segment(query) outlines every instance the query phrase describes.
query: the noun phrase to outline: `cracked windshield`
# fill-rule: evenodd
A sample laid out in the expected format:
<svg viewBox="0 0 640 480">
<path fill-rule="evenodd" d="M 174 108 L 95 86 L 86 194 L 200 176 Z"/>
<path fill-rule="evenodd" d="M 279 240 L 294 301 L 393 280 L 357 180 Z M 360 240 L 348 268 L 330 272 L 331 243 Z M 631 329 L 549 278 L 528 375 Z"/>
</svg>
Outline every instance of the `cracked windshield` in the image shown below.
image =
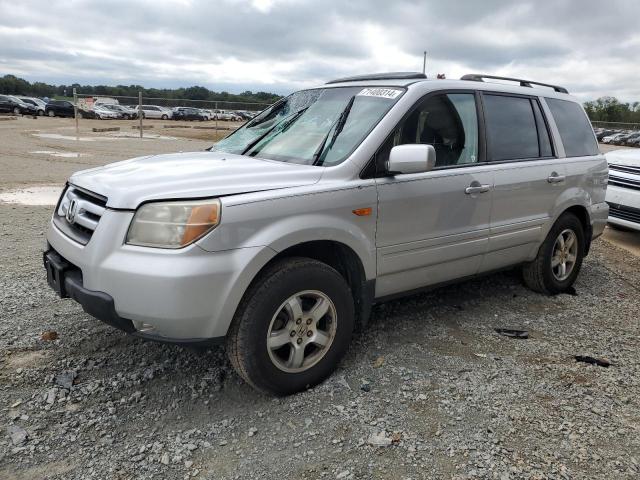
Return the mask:
<svg viewBox="0 0 640 480">
<path fill-rule="evenodd" d="M 389 110 L 405 90 L 398 88 L 381 88 L 339 87 L 332 88 L 308 90 L 295 93 L 272 106 L 232 134 L 214 145 L 210 150 L 258 157 L 292 163 L 321 166 L 329 166 L 339 164 L 353 151 Z"/>
</svg>

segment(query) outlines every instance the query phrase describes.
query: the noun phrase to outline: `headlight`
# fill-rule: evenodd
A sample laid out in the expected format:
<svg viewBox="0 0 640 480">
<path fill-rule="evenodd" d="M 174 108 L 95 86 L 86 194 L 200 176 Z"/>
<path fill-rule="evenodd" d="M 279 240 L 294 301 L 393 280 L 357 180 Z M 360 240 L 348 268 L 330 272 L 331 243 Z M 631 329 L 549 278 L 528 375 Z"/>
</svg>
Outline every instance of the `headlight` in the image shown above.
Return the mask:
<svg viewBox="0 0 640 480">
<path fill-rule="evenodd" d="M 190 244 L 203 236 L 217 226 L 220 220 L 221 206 L 219 199 L 209 199 L 198 201 L 179 201 L 147 203 L 138 208 L 130 225 L 126 240 L 126 244 L 160 248 L 180 248 Z"/>
</svg>

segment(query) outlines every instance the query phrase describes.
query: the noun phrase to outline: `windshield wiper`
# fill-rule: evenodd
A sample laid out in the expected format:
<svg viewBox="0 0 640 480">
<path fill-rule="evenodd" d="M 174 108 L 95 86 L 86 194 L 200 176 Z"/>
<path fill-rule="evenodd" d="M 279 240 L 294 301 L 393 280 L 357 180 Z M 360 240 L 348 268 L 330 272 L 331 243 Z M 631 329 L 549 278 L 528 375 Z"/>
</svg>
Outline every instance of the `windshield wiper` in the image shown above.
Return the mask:
<svg viewBox="0 0 640 480">
<path fill-rule="evenodd" d="M 279 133 L 286 131 L 309 107 L 304 108 L 299 110 L 293 114 L 281 121 L 277 123 L 249 144 L 242 153 L 243 156 L 248 153 L 252 149 L 261 141 L 274 131 L 278 127 L 283 124 L 283 126 Z"/>
<path fill-rule="evenodd" d="M 333 135 L 327 149 L 332 147 L 335 141 L 343 129 L 352 107 L 355 100 L 355 95 L 352 96 L 337 120 L 331 127 L 314 153 L 312 157 L 313 161 L 312 165 L 317 165 L 326 143 L 334 125 L 335 125 L 335 129 Z"/>
</svg>

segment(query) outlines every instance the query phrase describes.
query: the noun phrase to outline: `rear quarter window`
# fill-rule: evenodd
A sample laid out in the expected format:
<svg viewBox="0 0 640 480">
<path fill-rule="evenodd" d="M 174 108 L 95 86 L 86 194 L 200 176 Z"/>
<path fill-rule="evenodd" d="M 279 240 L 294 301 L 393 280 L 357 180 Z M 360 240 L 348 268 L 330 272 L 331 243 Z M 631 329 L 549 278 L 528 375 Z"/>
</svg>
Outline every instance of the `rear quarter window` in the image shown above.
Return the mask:
<svg viewBox="0 0 640 480">
<path fill-rule="evenodd" d="M 577 103 L 569 101 L 550 98 L 545 98 L 557 126 L 565 151 L 567 157 L 586 156 L 597 155 L 599 152 L 597 144 L 594 136 L 592 127 L 582 107 Z"/>
</svg>

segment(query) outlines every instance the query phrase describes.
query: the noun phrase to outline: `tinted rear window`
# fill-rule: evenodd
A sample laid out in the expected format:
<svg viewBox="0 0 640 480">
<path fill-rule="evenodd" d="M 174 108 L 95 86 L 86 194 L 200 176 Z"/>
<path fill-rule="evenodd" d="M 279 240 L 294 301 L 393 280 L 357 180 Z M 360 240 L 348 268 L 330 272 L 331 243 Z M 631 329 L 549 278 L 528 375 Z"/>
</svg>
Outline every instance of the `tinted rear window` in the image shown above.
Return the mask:
<svg viewBox="0 0 640 480">
<path fill-rule="evenodd" d="M 490 160 L 496 161 L 539 157 L 538 131 L 531 102 L 528 98 L 485 94 L 483 98 L 486 122 L 486 128 L 490 151 Z"/>
<path fill-rule="evenodd" d="M 593 132 L 592 127 L 585 113 L 580 105 L 574 102 L 556 99 L 546 98 L 546 101 L 556 122 L 565 151 L 567 157 L 596 155 L 599 153 L 598 148 Z"/>
</svg>

